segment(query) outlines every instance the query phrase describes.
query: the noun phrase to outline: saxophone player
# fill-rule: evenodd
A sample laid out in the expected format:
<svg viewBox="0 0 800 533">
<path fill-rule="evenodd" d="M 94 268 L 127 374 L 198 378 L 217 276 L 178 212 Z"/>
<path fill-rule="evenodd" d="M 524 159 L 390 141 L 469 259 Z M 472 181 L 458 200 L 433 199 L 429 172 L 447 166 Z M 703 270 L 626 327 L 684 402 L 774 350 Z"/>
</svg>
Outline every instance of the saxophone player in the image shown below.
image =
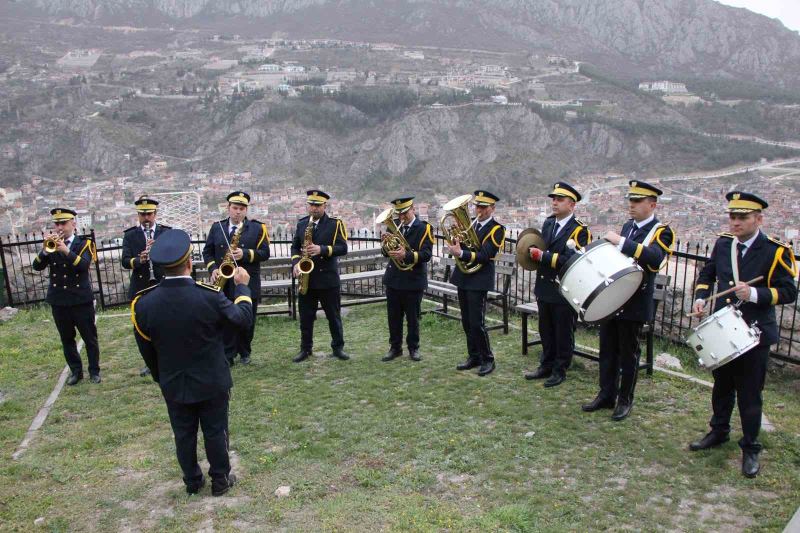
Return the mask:
<svg viewBox="0 0 800 533">
<path fill-rule="evenodd" d="M 467 338 L 468 359 L 457 366 L 457 370 L 468 370 L 479 366 L 478 375 L 483 376 L 490 374 L 495 368 L 495 362 L 485 324 L 486 300 L 488 291 L 495 289 L 495 270 L 493 260 L 503 246 L 505 239 L 505 227 L 493 219 L 496 203 L 499 199 L 496 195 L 484 190 L 474 191 L 473 201 L 477 216 L 471 222 L 481 247 L 477 249 L 464 248 L 458 241 L 448 243 L 449 251 L 453 256 L 466 264 L 481 265 L 479 269 L 469 273 L 462 272 L 460 268 L 454 269 L 449 281 L 458 288 L 458 297 L 463 328 Z"/>
<path fill-rule="evenodd" d="M 350 358 L 344 351 L 343 327 L 340 314 L 341 300 L 337 257 L 345 255 L 348 251 L 346 229 L 343 220 L 328 216 L 325 212 L 330 195 L 320 190 L 308 190 L 307 195 L 307 207 L 309 215 L 300 219 L 297 224 L 291 248 L 293 275 L 297 278 L 301 273 L 301 259 L 310 258 L 313 262 L 313 269 L 302 276 L 307 276 L 307 280 L 300 282 L 307 285 L 306 293 L 301 292 L 298 297 L 301 334 L 301 348 L 292 361 L 298 363 L 308 358 L 312 354 L 313 340 L 313 330 L 318 304 L 322 307 L 329 325 L 331 336 L 332 356 L 345 361 Z"/>
<path fill-rule="evenodd" d="M 251 198 L 247 192 L 235 191 L 226 196 L 228 217 L 213 224 L 209 231 L 202 253 L 212 284 L 217 284 L 220 273 L 219 267 L 229 250 L 229 244 L 237 238 L 239 245 L 232 247 L 231 255 L 236 264 L 246 270 L 250 276 L 248 284 L 252 299 L 252 322 L 243 330 L 233 324 L 228 324 L 225 329 L 225 351 L 229 364 L 234 365 L 237 354 L 241 356 L 241 363 L 247 365 L 251 363 L 252 346 L 257 308 L 260 300 L 260 264 L 270 258 L 270 242 L 266 224 L 254 219 L 248 219 L 247 214 Z M 227 283 L 224 288 L 224 293 L 230 300 L 234 301 L 235 283 Z"/>
<path fill-rule="evenodd" d="M 389 250 L 385 245 L 381 250 L 390 260 L 383 278 L 387 300 L 387 313 L 390 336 L 390 349 L 381 361 L 390 361 L 403 355 L 402 349 L 404 316 L 408 326 L 406 341 L 410 358 L 414 361 L 420 361 L 419 320 L 423 293 L 427 286 L 427 264 L 431 259 L 434 240 L 431 224 L 418 219 L 415 214 L 414 197 L 405 197 L 390 201 L 399 220 L 399 224 L 393 223 L 408 247 L 397 247 Z"/>
<path fill-rule="evenodd" d="M 131 270 L 128 297 L 131 301 L 136 293 L 159 283 L 163 278 L 163 269 L 159 266 L 154 265 L 149 258 L 149 250 L 155 240 L 166 230 L 171 227 L 156 223 L 158 201 L 144 195 L 134 202 L 138 220 L 138 224 L 125 230 L 123 236 L 121 266 L 125 269 Z M 140 370 L 140 376 L 145 376 L 149 374 L 150 370 L 146 366 Z"/>
</svg>

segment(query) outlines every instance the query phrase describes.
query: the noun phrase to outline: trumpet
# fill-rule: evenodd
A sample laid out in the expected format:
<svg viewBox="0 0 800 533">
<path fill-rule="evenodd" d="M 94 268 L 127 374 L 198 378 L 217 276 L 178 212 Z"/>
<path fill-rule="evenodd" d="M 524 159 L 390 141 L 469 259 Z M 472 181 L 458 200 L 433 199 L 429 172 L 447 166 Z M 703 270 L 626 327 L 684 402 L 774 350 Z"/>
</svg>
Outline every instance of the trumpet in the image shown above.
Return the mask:
<svg viewBox="0 0 800 533">
<path fill-rule="evenodd" d="M 398 228 L 392 217 L 394 210 L 393 208 L 388 208 L 378 215 L 376 222 L 380 224 L 382 223 L 386 225 L 388 233 L 384 235 L 383 234 L 381 248 L 388 256 L 390 252 L 396 250 L 410 250 L 411 248 L 409 244 Z M 413 265 L 406 265 L 403 260 L 397 260 L 390 256 L 391 260 L 400 271 L 409 271 L 413 269 Z"/>
<path fill-rule="evenodd" d="M 303 295 L 307 294 L 310 278 L 310 274 L 314 269 L 315 265 L 313 260 L 306 251 L 307 247 L 313 244 L 313 219 L 309 218 L 309 221 L 304 233 L 304 237 L 302 250 L 302 256 L 298 262 L 297 265 L 299 272 L 298 278 L 299 286 L 299 293 Z"/>
<path fill-rule="evenodd" d="M 59 245 L 63 240 L 63 235 L 60 231 L 56 234 L 52 234 L 45 238 L 44 243 L 44 249 L 46 253 L 52 253 L 56 251 Z"/>
<path fill-rule="evenodd" d="M 457 242 L 467 249 L 475 251 L 480 249 L 481 244 L 474 227 L 474 222 L 470 220 L 468 205 L 473 195 L 467 194 L 453 199 L 445 204 L 442 208 L 445 213 L 441 216 L 439 230 L 450 246 Z M 469 274 L 476 272 L 482 268 L 483 264 L 466 262 L 456 256 L 455 260 L 456 265 L 462 273 Z"/>
</svg>

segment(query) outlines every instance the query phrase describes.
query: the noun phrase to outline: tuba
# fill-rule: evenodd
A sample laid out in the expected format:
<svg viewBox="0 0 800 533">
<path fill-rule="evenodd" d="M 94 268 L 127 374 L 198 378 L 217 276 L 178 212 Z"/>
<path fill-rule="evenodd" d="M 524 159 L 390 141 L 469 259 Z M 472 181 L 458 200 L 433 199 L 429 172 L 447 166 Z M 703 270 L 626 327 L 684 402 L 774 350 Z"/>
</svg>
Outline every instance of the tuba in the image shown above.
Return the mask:
<svg viewBox="0 0 800 533">
<path fill-rule="evenodd" d="M 472 195 L 468 194 L 455 198 L 448 202 L 442 207 L 444 214 L 440 219 L 440 225 L 439 230 L 449 245 L 457 241 L 467 250 L 476 251 L 480 248 L 481 244 L 469 215 L 468 203 L 472 199 Z M 457 266 L 462 273 L 469 274 L 474 273 L 482 268 L 482 264 L 465 262 L 460 258 L 454 258 Z"/>
<path fill-rule="evenodd" d="M 313 219 L 310 218 L 305 230 L 302 248 L 302 256 L 297 264 L 299 271 L 298 279 L 299 287 L 299 293 L 303 295 L 307 294 L 310 278 L 310 274 L 314 269 L 315 265 L 313 260 L 306 251 L 307 247 L 313 244 Z"/>
<path fill-rule="evenodd" d="M 388 232 L 382 236 L 381 247 L 384 252 L 388 255 L 390 251 L 402 249 L 405 250 L 412 250 L 409 244 L 398 228 L 392 217 L 394 210 L 393 208 L 388 208 L 378 215 L 376 219 L 377 223 L 386 225 Z M 413 265 L 406 265 L 402 260 L 398 261 L 390 256 L 391 260 L 400 271 L 409 271 L 413 269 Z"/>
<path fill-rule="evenodd" d="M 242 221 L 231 239 L 228 250 L 218 268 L 219 272 L 215 285 L 222 290 L 229 279 L 233 278 L 236 269 L 236 265 L 232 256 L 232 250 L 238 248 L 241 236 L 241 233 L 244 227 L 244 221 Z"/>
</svg>

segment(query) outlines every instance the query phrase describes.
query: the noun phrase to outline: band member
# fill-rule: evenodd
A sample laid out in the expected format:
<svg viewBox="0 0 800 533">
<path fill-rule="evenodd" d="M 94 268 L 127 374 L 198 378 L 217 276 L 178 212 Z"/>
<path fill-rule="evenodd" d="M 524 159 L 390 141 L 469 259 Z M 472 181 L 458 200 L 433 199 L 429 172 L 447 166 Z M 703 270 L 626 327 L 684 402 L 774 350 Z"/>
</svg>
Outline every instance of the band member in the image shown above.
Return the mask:
<svg viewBox="0 0 800 533">
<path fill-rule="evenodd" d="M 165 400 L 176 444 L 176 451 L 187 493 L 195 494 L 204 486 L 205 480 L 197 460 L 197 435 L 198 423 L 202 429 L 214 497 L 222 495 L 236 482 L 236 476 L 232 474 L 229 457 L 228 410 L 232 378 L 224 350 L 223 327 L 228 322 L 244 329 L 252 320 L 252 304 L 248 285 L 249 275 L 243 267 L 236 267 L 231 285 L 235 284 L 232 303 L 218 287 L 192 280 L 191 242 L 188 234 L 180 230 L 168 230 L 152 245 L 149 259 L 164 268 L 165 276 L 162 282 L 137 294 L 131 305 L 131 314 L 137 345 L 155 381 L 159 384 Z"/>
<path fill-rule="evenodd" d="M 792 304 L 797 298 L 796 276 L 798 271 L 793 252 L 787 245 L 768 237 L 760 231 L 767 202 L 753 194 L 735 191 L 727 194 L 730 233 L 722 233 L 716 242 L 710 257 L 699 275 L 696 287 L 696 300 L 693 306 L 694 312 L 703 312 L 706 299 L 715 283 L 719 292 L 732 287 L 736 289 L 732 296 L 726 300 L 719 298 L 715 301 L 714 312 L 730 304 L 737 305 L 745 321 L 749 324 L 756 323 L 761 333 L 759 344 L 733 360 L 713 370 L 714 384 L 711 398 L 713 414 L 710 420 L 711 431 L 701 439 L 689 445 L 690 450 L 695 451 L 716 447 L 729 440 L 730 424 L 734 403 L 738 402 L 743 435 L 738 444 L 742 450 L 742 474 L 751 479 L 760 471 L 759 456 L 762 446 L 758 441 L 762 415 L 762 392 L 765 382 L 770 346 L 779 340 L 779 332 L 774 305 Z M 744 282 L 763 276 L 762 280 L 749 285 Z"/>
<path fill-rule="evenodd" d="M 56 208 L 51 210 L 52 220 L 54 227 L 52 233 L 45 238 L 45 246 L 33 260 L 32 268 L 38 272 L 49 267 L 49 280 L 46 300 L 51 306 L 53 318 L 59 333 L 65 358 L 71 372 L 66 384 L 75 386 L 83 377 L 82 361 L 76 345 L 76 328 L 85 343 L 88 361 L 88 368 L 91 383 L 101 383 L 99 360 L 100 356 L 97 331 L 95 324 L 94 299 L 89 274 L 91 264 L 95 257 L 95 246 L 91 239 L 84 239 L 76 234 L 76 212 L 66 208 Z"/>
<path fill-rule="evenodd" d="M 600 328 L 600 373 L 599 377 L 600 391 L 594 400 L 582 406 L 583 411 L 590 412 L 605 408 L 614 408 L 612 419 L 618 421 L 626 419 L 632 408 L 641 352 L 639 342 L 639 337 L 644 323 L 653 319 L 655 309 L 653 301 L 655 275 L 660 269 L 671 249 L 675 236 L 668 224 L 660 223 L 655 216 L 658 196 L 662 194 L 661 190 L 645 182 L 630 181 L 628 194 L 630 219 L 623 226 L 620 234 L 609 231 L 603 237 L 616 246 L 624 254 L 635 259 L 644 271 L 642 284 L 617 315 L 603 323 Z"/>
<path fill-rule="evenodd" d="M 308 190 L 307 195 L 308 216 L 301 218 L 298 222 L 291 247 L 293 275 L 299 279 L 301 284 L 307 283 L 307 293 L 298 295 L 301 333 L 301 348 L 292 361 L 300 363 L 311 355 L 313 344 L 313 329 L 318 305 L 321 305 L 327 319 L 331 336 L 332 356 L 342 360 L 349 360 L 349 355 L 344 352 L 344 341 L 341 314 L 340 280 L 338 270 L 338 257 L 346 254 L 348 249 L 345 224 L 342 220 L 328 216 L 325 212 L 330 195 L 320 190 Z M 301 275 L 299 264 L 302 258 L 311 258 L 314 266 L 310 273 Z M 310 224 L 312 228 L 307 237 L 306 231 Z M 307 276 L 305 283 L 301 276 Z"/>
<path fill-rule="evenodd" d="M 132 300 L 136 293 L 160 282 L 163 277 L 162 267 L 155 266 L 149 259 L 149 249 L 155 239 L 170 227 L 156 222 L 157 208 L 159 202 L 146 196 L 141 196 L 135 203 L 138 219 L 138 225 L 126 229 L 123 236 L 121 265 L 125 269 L 131 270 L 128 298 Z M 150 372 L 146 367 L 140 370 L 140 376 L 146 376 Z"/>
<path fill-rule="evenodd" d="M 458 295 L 462 324 L 467 339 L 468 359 L 457 366 L 457 370 L 468 370 L 479 366 L 478 375 L 483 376 L 490 374 L 496 366 L 485 324 L 487 292 L 495 289 L 495 277 L 494 258 L 502 248 L 505 240 L 505 227 L 495 221 L 493 217 L 498 197 L 490 192 L 479 190 L 474 192 L 473 202 L 475 206 L 477 216 L 472 220 L 472 226 L 477 234 L 481 246 L 473 251 L 457 241 L 448 244 L 450 253 L 455 257 L 471 265 L 480 264 L 481 268 L 472 273 L 464 273 L 455 267 L 449 281 L 458 288 Z"/>
<path fill-rule="evenodd" d="M 266 224 L 246 218 L 251 196 L 241 191 L 234 191 L 227 196 L 228 206 L 228 218 L 214 223 L 210 229 L 202 254 L 206 267 L 210 274 L 210 283 L 215 284 L 221 281 L 219 267 L 232 245 L 232 257 L 236 265 L 244 268 L 250 276 L 249 286 L 252 297 L 253 321 L 242 331 L 232 326 L 227 327 L 225 333 L 226 356 L 232 366 L 238 353 L 241 357 L 241 362 L 246 365 L 251 362 L 252 346 L 256 315 L 260 298 L 261 281 L 260 276 L 260 264 L 270 258 L 270 243 Z M 233 301 L 235 289 L 232 284 L 226 283 L 223 292 Z"/>
<path fill-rule="evenodd" d="M 427 264 L 431 258 L 434 241 L 432 227 L 428 222 L 419 220 L 416 216 L 412 197 L 393 199 L 394 212 L 400 218 L 397 227 L 409 248 L 399 248 L 383 253 L 391 259 L 388 264 L 383 279 L 387 300 L 387 312 L 390 335 L 390 349 L 381 361 L 390 361 L 402 355 L 403 328 L 404 316 L 408 324 L 408 330 L 406 341 L 410 358 L 415 361 L 421 360 L 420 349 L 419 322 L 423 293 L 427 286 Z"/>
<path fill-rule="evenodd" d="M 545 387 L 557 386 L 566 380 L 566 371 L 570 366 L 575 345 L 574 334 L 577 322 L 577 314 L 560 293 L 556 281 L 557 275 L 563 265 L 575 252 L 567 246 L 568 241 L 573 241 L 579 249 L 584 247 L 592 240 L 588 227 L 574 216 L 575 205 L 583 197 L 570 185 L 564 182 L 555 184 L 552 192 L 548 195 L 551 199 L 552 215 L 545 220 L 542 232 L 547 247 L 544 251 L 537 248 L 531 248 L 530 253 L 532 259 L 540 262 L 534 291 L 537 301 L 539 316 L 539 334 L 541 339 L 542 349 L 539 367 L 533 372 L 524 374 L 527 380 L 548 378 L 544 383 Z"/>
</svg>

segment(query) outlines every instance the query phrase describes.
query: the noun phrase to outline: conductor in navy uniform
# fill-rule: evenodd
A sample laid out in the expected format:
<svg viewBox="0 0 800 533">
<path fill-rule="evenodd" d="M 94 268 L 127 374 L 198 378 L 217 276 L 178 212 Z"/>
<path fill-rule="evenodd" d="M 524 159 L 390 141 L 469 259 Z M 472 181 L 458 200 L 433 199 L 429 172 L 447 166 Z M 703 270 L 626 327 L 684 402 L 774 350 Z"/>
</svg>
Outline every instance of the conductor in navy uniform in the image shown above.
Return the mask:
<svg viewBox="0 0 800 533">
<path fill-rule="evenodd" d="M 253 320 L 245 331 L 239 331 L 234 327 L 227 327 L 225 334 L 226 356 L 232 366 L 238 353 L 241 357 L 241 361 L 245 366 L 251 362 L 252 342 L 254 336 L 255 320 L 261 293 L 260 264 L 270 258 L 270 243 L 266 224 L 254 219 L 248 219 L 247 214 L 251 199 L 250 195 L 242 191 L 234 191 L 227 196 L 229 217 L 213 224 L 209 231 L 202 253 L 212 284 L 218 282 L 219 266 L 229 249 L 229 244 L 236 234 L 239 233 L 239 243 L 232 253 L 236 265 L 244 268 L 250 276 L 249 286 L 253 303 Z M 229 299 L 234 300 L 234 287 L 227 283 L 223 291 Z"/>
<path fill-rule="evenodd" d="M 430 224 L 417 218 L 413 201 L 414 197 L 406 197 L 393 200 L 394 212 L 399 218 L 397 225 L 401 234 L 408 244 L 408 248 L 390 251 L 388 255 L 391 259 L 388 264 L 382 281 L 386 288 L 388 324 L 390 335 L 390 349 L 381 361 L 390 361 L 402 355 L 403 330 L 404 320 L 408 325 L 406 342 L 410 358 L 415 361 L 421 361 L 420 345 L 419 320 L 423 293 L 427 286 L 427 264 L 431 259 L 434 240 L 432 228 Z M 407 270 L 401 270 L 395 262 L 399 262 Z"/>
<path fill-rule="evenodd" d="M 502 250 L 505 239 L 505 227 L 498 223 L 493 217 L 498 197 L 490 192 L 483 190 L 476 190 L 472 198 L 476 211 L 476 216 L 472 224 L 479 240 L 479 248 L 471 249 L 459 242 L 449 243 L 449 252 L 468 266 L 481 265 L 480 269 L 472 273 L 465 273 L 455 267 L 449 281 L 458 288 L 458 295 L 462 324 L 467 340 L 468 359 L 457 366 L 457 370 L 468 370 L 479 366 L 478 375 L 485 376 L 492 372 L 496 365 L 485 323 L 487 292 L 495 289 L 495 276 L 494 257 Z"/>
<path fill-rule="evenodd" d="M 308 190 L 307 195 L 307 204 L 309 215 L 300 219 L 297 224 L 291 248 L 293 274 L 296 278 L 300 274 L 298 264 L 302 256 L 306 255 L 313 260 L 314 268 L 310 273 L 307 293 L 298 295 L 301 335 L 301 348 L 292 361 L 299 363 L 311 356 L 313 345 L 313 330 L 318 304 L 322 307 L 328 322 L 331 338 L 332 356 L 342 360 L 348 360 L 349 356 L 344 350 L 343 327 L 341 317 L 340 279 L 338 271 L 338 257 L 345 255 L 348 250 L 346 230 L 344 222 L 325 213 L 330 195 L 321 190 Z M 313 224 L 312 243 L 307 246 L 304 242 L 305 233 L 309 224 Z"/>
<path fill-rule="evenodd" d="M 542 350 L 539 367 L 533 372 L 524 374 L 526 379 L 546 379 L 544 387 L 553 387 L 565 382 L 566 372 L 571 363 L 575 345 L 574 334 L 577 322 L 577 314 L 560 293 L 556 280 L 559 270 L 575 252 L 566 245 L 571 240 L 579 250 L 590 244 L 591 236 L 588 227 L 574 216 L 575 205 L 583 198 L 579 192 L 568 183 L 561 182 L 554 184 L 553 190 L 549 195 L 553 214 L 545 220 L 542 231 L 547 250 L 530 249 L 531 258 L 539 263 L 534 291 L 537 301 L 539 316 L 538 324 Z"/>
<path fill-rule="evenodd" d="M 729 440 L 730 422 L 734 404 L 738 402 L 743 436 L 738 443 L 742 451 L 742 474 L 750 478 L 755 477 L 760 470 L 759 456 L 762 446 L 758 441 L 762 415 L 762 397 L 770 348 L 779 338 L 779 326 L 776 321 L 775 306 L 794 303 L 797 297 L 796 279 L 798 272 L 793 252 L 789 246 L 765 235 L 760 229 L 768 203 L 753 193 L 734 191 L 727 194 L 730 233 L 722 233 L 715 243 L 711 256 L 699 275 L 696 287 L 696 300 L 693 306 L 694 312 L 702 312 L 715 284 L 718 292 L 731 288 L 737 289 L 729 299 L 717 298 L 714 304 L 715 312 L 730 304 L 738 305 L 743 318 L 748 325 L 755 323 L 761 334 L 758 345 L 731 361 L 713 370 L 714 382 L 711 399 L 713 414 L 710 420 L 711 431 L 701 439 L 689 445 L 690 450 L 695 451 L 716 447 Z M 762 280 L 749 285 L 744 283 L 763 275 Z"/>
<path fill-rule="evenodd" d="M 252 319 L 252 302 L 248 285 L 249 275 L 244 268 L 237 267 L 232 281 L 235 285 L 233 302 L 218 287 L 192 280 L 191 242 L 188 234 L 180 230 L 168 230 L 152 245 L 150 259 L 164 268 L 165 278 L 160 284 L 138 293 L 131 304 L 131 314 L 137 344 L 154 380 L 159 384 L 166 403 L 176 444 L 176 451 L 187 493 L 195 494 L 205 485 L 205 479 L 197 461 L 197 435 L 198 425 L 202 428 L 214 496 L 222 495 L 235 483 L 236 477 L 231 472 L 229 456 L 228 409 L 232 379 L 224 350 L 223 329 L 228 322 L 245 329 Z"/>
<path fill-rule="evenodd" d="M 95 246 L 91 239 L 84 239 L 76 234 L 76 211 L 66 208 L 55 208 L 50 211 L 55 229 L 48 237 L 57 240 L 57 247 L 55 251 L 41 250 L 33 260 L 32 268 L 38 272 L 49 267 L 49 279 L 46 301 L 50 304 L 55 324 L 59 333 L 64 355 L 71 372 L 66 385 L 76 385 L 83 377 L 82 361 L 76 345 L 76 328 L 85 343 L 88 361 L 88 368 L 91 383 L 101 383 L 99 360 L 100 356 L 97 331 L 95 321 L 94 298 L 89 273 L 90 267 L 95 255 Z"/>
<path fill-rule="evenodd" d="M 603 323 L 600 328 L 599 378 L 600 390 L 594 400 L 582 406 L 583 411 L 590 412 L 605 408 L 614 408 L 611 419 L 618 421 L 625 419 L 632 409 L 641 353 L 639 339 L 644 323 L 653 319 L 655 307 L 653 301 L 656 275 L 671 252 L 675 235 L 668 224 L 660 223 L 656 217 L 657 199 L 662 193 L 660 189 L 646 182 L 631 180 L 627 195 L 631 218 L 623 226 L 620 234 L 610 231 L 603 235 L 605 239 L 615 245 L 623 254 L 633 258 L 642 268 L 644 272 L 642 284 L 617 315 Z"/>
<path fill-rule="evenodd" d="M 123 238 L 121 265 L 124 269 L 131 270 L 128 297 L 131 301 L 137 292 L 159 283 L 163 277 L 163 271 L 161 267 L 155 265 L 149 260 L 148 247 L 165 231 L 171 227 L 156 222 L 158 201 L 144 195 L 134 202 L 138 219 L 138 224 L 125 230 Z M 147 376 L 150 370 L 145 367 L 140 370 L 140 376 Z"/>
</svg>

